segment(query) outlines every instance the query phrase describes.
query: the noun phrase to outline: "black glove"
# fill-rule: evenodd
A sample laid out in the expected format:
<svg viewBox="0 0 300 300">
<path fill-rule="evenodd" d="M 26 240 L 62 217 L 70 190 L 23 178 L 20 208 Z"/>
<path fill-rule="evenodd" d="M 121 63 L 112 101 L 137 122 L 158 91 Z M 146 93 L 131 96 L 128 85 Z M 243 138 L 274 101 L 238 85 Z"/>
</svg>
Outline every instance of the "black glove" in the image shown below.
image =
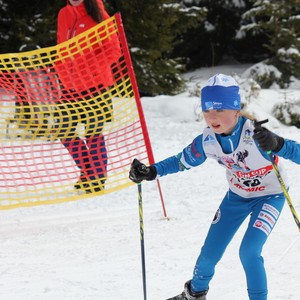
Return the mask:
<svg viewBox="0 0 300 300">
<path fill-rule="evenodd" d="M 150 166 L 148 167 L 144 164 L 139 161 L 140 160 L 134 159 L 129 172 L 129 179 L 136 183 L 139 183 L 143 181 L 143 180 L 147 180 L 150 181 L 155 179 L 157 175 L 157 171 L 155 167 L 154 166 Z"/>
<path fill-rule="evenodd" d="M 263 151 L 268 151 L 277 152 L 282 148 L 284 143 L 284 139 L 265 128 L 261 126 L 262 124 L 267 122 L 268 120 L 257 122 L 256 120 L 254 123 L 255 130 L 254 128 L 254 133 L 253 137 L 258 143 L 260 147 Z"/>
</svg>

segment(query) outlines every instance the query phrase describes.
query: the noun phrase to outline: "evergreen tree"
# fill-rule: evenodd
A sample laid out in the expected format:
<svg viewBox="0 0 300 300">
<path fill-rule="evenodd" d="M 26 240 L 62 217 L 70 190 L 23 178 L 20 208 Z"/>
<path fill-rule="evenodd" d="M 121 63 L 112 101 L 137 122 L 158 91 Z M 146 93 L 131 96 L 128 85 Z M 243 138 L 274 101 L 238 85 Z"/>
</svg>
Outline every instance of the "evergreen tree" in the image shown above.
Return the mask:
<svg viewBox="0 0 300 300">
<path fill-rule="evenodd" d="M 184 85 L 184 81 L 180 74 L 184 69 L 184 65 L 180 59 L 175 57 L 171 58 L 171 53 L 179 35 L 196 25 L 204 18 L 204 11 L 198 8 L 193 7 L 187 8 L 180 0 L 143 0 L 121 1 L 116 0 L 105 2 L 112 8 L 111 12 L 120 11 L 122 16 L 136 76 L 140 91 L 142 95 L 175 94 L 181 91 Z"/>
<path fill-rule="evenodd" d="M 263 31 L 254 35 L 249 31 L 241 31 L 240 28 L 247 23 L 243 17 L 243 13 L 253 8 L 253 0 L 244 0 L 243 9 L 240 10 L 240 15 L 239 28 L 238 28 L 235 36 L 230 44 L 231 53 L 234 58 L 238 61 L 244 63 L 244 62 L 251 63 L 255 63 L 263 60 L 267 58 L 270 52 L 262 45 L 267 42 L 268 38 Z"/>
<path fill-rule="evenodd" d="M 241 14 L 245 11 L 247 0 L 236 1 L 218 0 L 213 1 L 207 0 L 182 0 L 188 6 L 192 5 L 207 10 L 207 16 L 205 21 L 198 24 L 198 26 L 193 28 L 181 35 L 181 43 L 175 47 L 173 54 L 176 56 L 182 56 L 187 58 L 188 68 L 192 69 L 204 66 L 210 66 L 217 65 L 225 55 L 234 55 L 239 58 L 239 52 L 235 50 L 233 41 L 237 31 L 240 26 Z"/>
<path fill-rule="evenodd" d="M 0 41 L 0 53 L 17 52 L 22 44 L 31 44 L 38 45 L 42 47 L 53 45 L 56 43 L 56 22 L 58 10 L 66 3 L 63 1 L 54 1 L 54 2 L 46 0 L 29 0 L 25 1 L 9 0 L 0 0 L 0 24 L 1 28 Z"/>
<path fill-rule="evenodd" d="M 290 82 L 291 76 L 294 76 L 300 80 L 300 0 L 281 0 L 265 1 L 259 0 L 254 3 L 254 7 L 248 11 L 243 16 L 246 21 L 247 19 L 249 23 L 241 28 L 245 31 L 250 31 L 254 34 L 263 32 L 267 37 L 264 47 L 269 50 L 269 57 L 266 61 L 267 64 L 275 66 L 281 73 L 281 78 L 276 82 L 283 87 Z"/>
</svg>

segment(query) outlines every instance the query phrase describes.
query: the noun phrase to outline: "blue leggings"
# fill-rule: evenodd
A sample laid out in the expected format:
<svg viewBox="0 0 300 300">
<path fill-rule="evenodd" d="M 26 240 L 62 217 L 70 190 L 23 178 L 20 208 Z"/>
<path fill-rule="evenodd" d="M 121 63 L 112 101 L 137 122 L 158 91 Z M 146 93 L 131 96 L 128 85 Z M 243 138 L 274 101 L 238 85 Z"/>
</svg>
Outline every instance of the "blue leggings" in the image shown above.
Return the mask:
<svg viewBox="0 0 300 300">
<path fill-rule="evenodd" d="M 84 173 L 92 180 L 99 178 L 105 181 L 107 176 L 107 152 L 105 139 L 102 133 L 105 121 L 107 121 L 106 114 L 100 103 L 92 99 L 79 99 L 76 101 L 64 101 L 57 103 L 56 116 L 56 130 L 57 136 L 61 139 L 62 143 L 69 152 L 79 169 Z M 78 123 L 85 124 L 85 139 L 81 139 L 76 132 Z"/>
<path fill-rule="evenodd" d="M 243 198 L 230 191 L 225 196 L 216 214 L 209 231 L 196 263 L 190 289 L 194 291 L 200 291 L 207 290 L 215 271 L 215 266 L 222 257 L 226 248 L 241 225 L 250 213 L 250 220 L 242 241 L 239 254 L 246 275 L 249 299 L 252 300 L 266 300 L 268 291 L 267 286 L 267 280 L 263 258 L 261 254 L 263 246 L 277 221 L 285 201 L 284 195 L 280 194 L 249 199 Z"/>
</svg>

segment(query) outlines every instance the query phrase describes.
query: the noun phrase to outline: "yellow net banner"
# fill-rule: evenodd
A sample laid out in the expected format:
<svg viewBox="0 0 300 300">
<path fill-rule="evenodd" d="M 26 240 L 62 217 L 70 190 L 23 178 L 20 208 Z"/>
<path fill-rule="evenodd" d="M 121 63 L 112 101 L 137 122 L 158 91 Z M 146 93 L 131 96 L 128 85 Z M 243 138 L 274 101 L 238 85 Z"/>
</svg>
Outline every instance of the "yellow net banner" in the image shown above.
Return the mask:
<svg viewBox="0 0 300 300">
<path fill-rule="evenodd" d="M 0 209 L 55 203 L 81 199 L 93 195 L 99 195 L 115 191 L 129 186 L 128 172 L 132 161 L 135 157 L 147 163 L 153 160 L 151 148 L 143 116 L 123 28 L 120 22 L 120 16 L 113 16 L 89 30 L 68 41 L 55 46 L 26 52 L 4 54 L 0 56 Z"/>
</svg>

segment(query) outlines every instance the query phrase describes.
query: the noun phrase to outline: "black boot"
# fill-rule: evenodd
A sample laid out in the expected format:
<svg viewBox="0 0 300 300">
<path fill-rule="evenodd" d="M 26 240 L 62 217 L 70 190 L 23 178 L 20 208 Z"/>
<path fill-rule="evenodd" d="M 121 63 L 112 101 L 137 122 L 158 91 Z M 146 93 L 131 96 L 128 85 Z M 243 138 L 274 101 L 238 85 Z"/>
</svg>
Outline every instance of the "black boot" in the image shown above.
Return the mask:
<svg viewBox="0 0 300 300">
<path fill-rule="evenodd" d="M 190 291 L 190 286 L 191 280 L 187 281 L 184 286 L 184 291 L 180 295 L 167 299 L 168 300 L 207 300 L 206 295 L 208 291 L 208 290 L 203 291 L 195 293 Z"/>
<path fill-rule="evenodd" d="M 75 189 L 81 190 L 88 194 L 89 193 L 95 193 L 104 190 L 105 186 L 105 179 L 91 180 L 85 173 L 81 172 L 81 175 L 78 181 L 74 184 Z"/>
</svg>

